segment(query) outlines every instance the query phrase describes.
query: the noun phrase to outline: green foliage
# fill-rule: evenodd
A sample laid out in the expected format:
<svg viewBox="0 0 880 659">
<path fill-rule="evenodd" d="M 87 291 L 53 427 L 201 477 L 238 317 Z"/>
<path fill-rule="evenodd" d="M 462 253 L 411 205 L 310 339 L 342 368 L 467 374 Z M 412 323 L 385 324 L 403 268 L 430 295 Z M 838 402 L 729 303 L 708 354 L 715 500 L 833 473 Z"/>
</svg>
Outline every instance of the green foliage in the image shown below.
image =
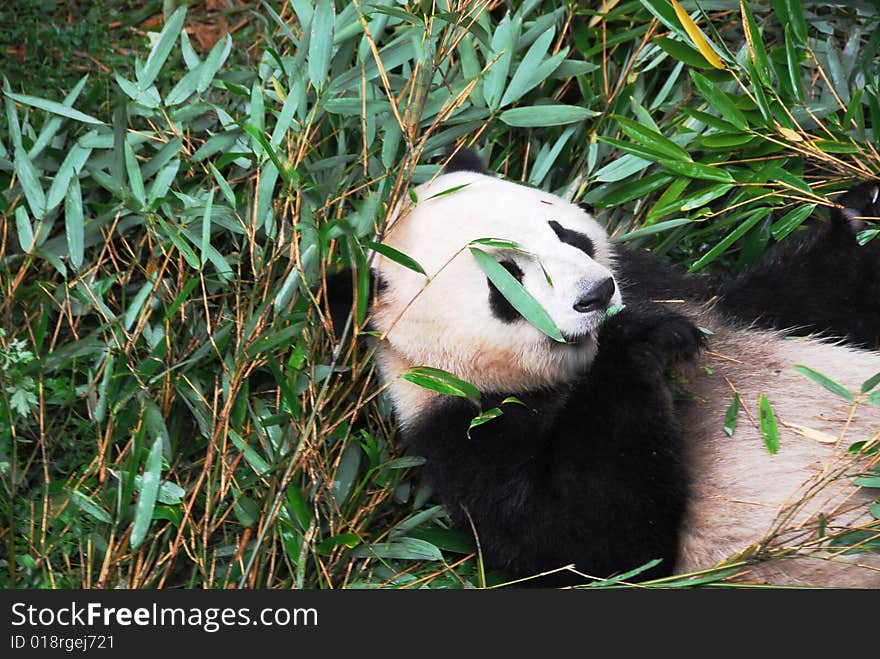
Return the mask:
<svg viewBox="0 0 880 659">
<path fill-rule="evenodd" d="M 389 212 L 436 172 L 447 147 L 466 140 L 478 149 L 495 171 L 597 207 L 597 215 L 616 238 L 652 248 L 693 269 L 738 268 L 799 229 L 813 213 L 824 218 L 831 193 L 878 171 L 875 129 L 880 123 L 876 26 L 880 13 L 870 2 L 846 7 L 794 0 L 751 4 L 745 18 L 716 3 L 681 3 L 706 39 L 692 42 L 693 28 L 661 0 L 612 3 L 604 14 L 586 4 L 534 0 L 489 8 L 483 3 L 262 2 L 249 27 L 198 53 L 185 32 L 195 8 L 174 11 L 129 55 L 108 57 L 109 70 L 81 76 L 71 65 L 4 68 L 0 146 L 0 213 L 5 228 L 0 248 L 0 439 L 2 585 L 21 587 L 210 587 L 469 587 L 484 583 L 472 540 L 455 529 L 408 470 L 416 463 L 399 456 L 387 402 L 377 389 L 368 354 L 349 338 L 362 332 L 367 313 L 367 267 L 373 250 L 419 272 L 411 257 L 375 246 Z M 106 53 L 106 20 L 87 14 L 70 26 L 1 25 L 10 43 L 82 38 L 90 53 Z M 353 267 L 358 299 L 346 330 L 331 334 L 320 283 L 341 267 Z M 425 383 L 480 401 L 466 383 L 418 370 Z M 475 413 L 475 426 L 498 417 L 495 409 Z M 772 428 L 762 406 L 761 427 Z"/>
</svg>

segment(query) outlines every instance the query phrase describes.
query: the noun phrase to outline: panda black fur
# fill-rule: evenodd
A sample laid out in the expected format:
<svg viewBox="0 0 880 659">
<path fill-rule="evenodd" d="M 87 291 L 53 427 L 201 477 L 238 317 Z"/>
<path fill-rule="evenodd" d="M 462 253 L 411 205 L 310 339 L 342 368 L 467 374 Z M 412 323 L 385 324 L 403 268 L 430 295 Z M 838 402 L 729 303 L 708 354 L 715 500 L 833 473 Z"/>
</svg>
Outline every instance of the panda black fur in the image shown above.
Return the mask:
<svg viewBox="0 0 880 659">
<path fill-rule="evenodd" d="M 738 553 L 757 558 L 767 542 L 787 542 L 818 533 L 820 514 L 854 526 L 866 521 L 865 495 L 844 478 L 819 498 L 810 485 L 831 464 L 849 474 L 856 468 L 840 449 L 809 437 L 840 435 L 839 446 L 878 436 L 880 411 L 871 405 L 857 408 L 841 432 L 840 419 L 852 411 L 840 404 L 826 417 L 816 411 L 833 405 L 825 391 L 790 368 L 805 363 L 854 389 L 880 370 L 880 354 L 852 346 L 875 348 L 880 337 L 880 254 L 876 245 L 858 246 L 851 223 L 878 212 L 876 184 L 861 184 L 842 198 L 844 207 L 827 226 L 800 239 L 790 239 L 766 259 L 726 282 L 677 272 L 649 255 L 614 246 L 590 215 L 559 197 L 488 175 L 469 151 L 435 180 L 416 189 L 418 203 L 399 212 L 382 241 L 415 258 L 428 272 L 429 280 L 376 253 L 373 267 L 379 286 L 372 309 L 371 328 L 381 334 L 375 356 L 409 452 L 426 457 L 424 475 L 434 493 L 463 528 L 474 528 L 487 563 L 513 577 L 525 577 L 572 564 L 583 574 L 603 578 L 662 558 L 639 579 L 707 568 Z M 750 570 L 744 578 L 779 583 L 880 587 L 880 559 L 867 553 L 834 561 L 818 553 L 792 560 L 777 557 Z M 473 239 L 490 237 L 516 241 L 522 250 L 488 249 L 546 308 L 569 342 L 554 343 L 510 310 L 464 247 Z M 483 410 L 501 406 L 504 414 L 467 432 L 477 408 L 464 399 L 434 394 L 398 377 L 409 368 L 423 365 L 441 368 L 475 384 L 481 390 Z M 757 427 L 742 418 L 733 439 L 723 435 L 724 413 L 737 390 L 744 405 L 757 409 L 758 393 L 766 393 L 783 425 L 780 453 L 769 455 Z M 677 402 L 668 374 L 673 367 L 692 396 Z M 555 573 L 540 584 L 571 583 L 571 573 Z M 605 307 L 622 302 L 623 310 L 605 319 Z M 820 334 L 827 338 L 788 339 L 794 334 Z M 810 506 L 792 506 L 807 492 Z M 501 402 L 513 394 L 525 405 Z M 806 438 L 786 429 L 808 429 Z M 707 339 L 697 325 L 712 330 Z"/>
</svg>

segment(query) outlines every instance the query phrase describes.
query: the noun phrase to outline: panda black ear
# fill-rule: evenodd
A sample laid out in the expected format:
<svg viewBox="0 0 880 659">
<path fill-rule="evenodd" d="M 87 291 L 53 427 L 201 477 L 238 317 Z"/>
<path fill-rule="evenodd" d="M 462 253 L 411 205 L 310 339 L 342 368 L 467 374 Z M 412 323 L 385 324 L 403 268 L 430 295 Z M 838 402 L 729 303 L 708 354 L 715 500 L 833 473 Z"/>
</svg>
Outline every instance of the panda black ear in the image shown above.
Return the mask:
<svg viewBox="0 0 880 659">
<path fill-rule="evenodd" d="M 463 147 L 456 149 L 454 145 L 447 148 L 446 153 L 448 160 L 443 173 L 450 173 L 460 171 L 469 171 L 487 175 L 491 174 L 490 173 L 481 158 L 472 150 Z"/>
<path fill-rule="evenodd" d="M 869 218 L 880 217 L 880 181 L 866 181 L 855 186 L 833 201 L 838 205 L 832 208 L 832 218 L 834 222 L 848 225 L 854 231 L 861 231 L 865 226 L 865 221 L 861 218 Z"/>
<path fill-rule="evenodd" d="M 595 212 L 594 207 L 588 204 L 581 203 L 576 204 L 584 211 L 590 215 L 591 217 L 595 217 Z"/>
<path fill-rule="evenodd" d="M 354 314 L 353 319 L 357 323 L 357 311 L 354 307 L 356 299 L 355 293 L 357 285 L 355 273 L 350 267 L 325 277 L 325 284 L 322 288 L 323 292 L 323 298 L 317 295 L 319 303 L 323 303 L 325 311 L 329 311 L 333 332 L 337 339 L 341 337 L 350 313 Z M 368 306 L 378 290 L 379 294 L 384 289 L 383 282 L 376 277 L 371 270 L 369 277 L 369 286 L 365 302 Z"/>
</svg>

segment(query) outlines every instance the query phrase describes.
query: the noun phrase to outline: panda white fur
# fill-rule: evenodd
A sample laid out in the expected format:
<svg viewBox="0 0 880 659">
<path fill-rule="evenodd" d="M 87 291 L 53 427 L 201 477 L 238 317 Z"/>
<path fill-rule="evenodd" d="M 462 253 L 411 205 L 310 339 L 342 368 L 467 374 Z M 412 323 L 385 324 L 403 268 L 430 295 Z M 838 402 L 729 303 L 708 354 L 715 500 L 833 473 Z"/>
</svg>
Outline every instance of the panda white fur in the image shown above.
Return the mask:
<svg viewBox="0 0 880 659">
<path fill-rule="evenodd" d="M 845 452 L 856 441 L 878 441 L 880 406 L 848 404 L 792 368 L 801 363 L 854 390 L 880 371 L 880 354 L 874 350 L 880 329 L 880 261 L 876 247 L 858 247 L 848 218 L 876 213 L 876 188 L 860 187 L 833 221 L 727 282 L 683 275 L 650 257 L 615 246 L 589 213 L 559 197 L 479 171 L 457 171 L 454 162 L 445 173 L 414 190 L 418 201 L 401 209 L 381 240 L 413 258 L 426 270 L 426 277 L 376 253 L 372 266 L 377 284 L 370 324 L 379 335 L 375 357 L 408 450 L 425 457 L 424 475 L 436 496 L 465 529 L 474 528 L 487 563 L 512 577 L 524 577 L 572 564 L 584 575 L 602 578 L 663 559 L 637 579 L 698 571 L 728 560 L 741 565 L 740 580 L 778 584 L 880 587 L 880 555 L 829 548 L 823 540 L 872 521 L 865 504 L 877 493 L 852 484 L 873 457 Z M 505 266 L 545 308 L 568 342 L 556 343 L 520 317 L 491 284 L 466 246 L 480 237 L 517 242 L 522 251 L 482 247 Z M 500 405 L 503 415 L 467 432 L 478 411 L 468 400 L 434 393 L 399 377 L 414 366 L 438 367 L 474 384 L 482 392 L 483 410 Z M 757 419 L 761 393 L 770 402 L 780 430 L 779 452 L 769 453 Z M 734 436 L 724 434 L 725 416 L 736 391 L 742 405 Z M 677 401 L 668 375 L 672 367 L 688 397 Z M 572 583 L 571 572 L 557 572 L 540 584 Z M 625 308 L 605 319 L 607 306 L 619 304 Z M 526 405 L 501 401 L 514 395 Z M 464 169 L 478 169 L 466 158 Z"/>
</svg>

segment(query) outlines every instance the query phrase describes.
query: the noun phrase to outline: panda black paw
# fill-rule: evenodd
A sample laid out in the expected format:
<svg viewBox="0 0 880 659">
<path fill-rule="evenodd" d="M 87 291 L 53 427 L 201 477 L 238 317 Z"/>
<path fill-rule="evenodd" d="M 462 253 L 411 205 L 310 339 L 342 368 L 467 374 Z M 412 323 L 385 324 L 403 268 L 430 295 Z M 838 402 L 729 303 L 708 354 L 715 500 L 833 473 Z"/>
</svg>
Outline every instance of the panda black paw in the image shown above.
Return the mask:
<svg viewBox="0 0 880 659">
<path fill-rule="evenodd" d="M 832 215 L 836 223 L 846 224 L 855 232 L 861 231 L 866 225 L 865 219 L 880 218 L 880 182 L 874 181 L 866 181 L 855 186 L 833 201 L 839 206 L 833 208 Z"/>
<path fill-rule="evenodd" d="M 704 335 L 694 323 L 684 316 L 661 306 L 653 305 L 628 306 L 604 324 L 599 336 L 599 353 L 606 349 L 618 349 L 626 351 L 632 357 L 640 361 L 647 359 L 654 362 L 663 369 L 673 364 L 693 360 L 704 345 Z"/>
</svg>

